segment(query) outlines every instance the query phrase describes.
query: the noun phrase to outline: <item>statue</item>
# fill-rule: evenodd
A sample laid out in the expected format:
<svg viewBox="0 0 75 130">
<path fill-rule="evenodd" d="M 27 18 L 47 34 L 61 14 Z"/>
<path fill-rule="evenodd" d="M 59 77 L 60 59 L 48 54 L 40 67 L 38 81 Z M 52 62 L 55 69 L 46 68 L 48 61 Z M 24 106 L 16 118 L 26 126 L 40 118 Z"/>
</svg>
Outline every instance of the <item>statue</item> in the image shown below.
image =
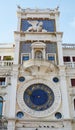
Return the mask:
<svg viewBox="0 0 75 130">
<path fill-rule="evenodd" d="M 33 26 L 30 26 L 27 31 L 30 32 L 48 32 L 44 29 L 43 28 L 43 22 L 42 21 L 38 22 L 40 21 L 35 21 L 31 20 L 33 21 L 29 21 L 27 22 Z"/>
</svg>

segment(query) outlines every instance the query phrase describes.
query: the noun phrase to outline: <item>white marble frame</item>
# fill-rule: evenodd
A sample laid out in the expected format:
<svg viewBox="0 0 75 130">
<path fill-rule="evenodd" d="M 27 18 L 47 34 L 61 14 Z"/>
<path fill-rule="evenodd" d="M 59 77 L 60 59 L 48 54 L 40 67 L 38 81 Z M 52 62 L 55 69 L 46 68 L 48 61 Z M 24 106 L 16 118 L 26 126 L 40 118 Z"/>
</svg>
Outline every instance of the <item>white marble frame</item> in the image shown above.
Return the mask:
<svg viewBox="0 0 75 130">
<path fill-rule="evenodd" d="M 30 53 L 21 53 L 21 65 L 23 61 L 22 62 L 22 58 L 24 55 L 28 55 L 30 60 Z"/>
<path fill-rule="evenodd" d="M 46 56 L 48 61 L 48 55 L 53 56 L 54 56 L 55 60 L 54 59 L 54 63 L 56 63 L 56 53 L 47 53 Z M 52 60 L 51 62 L 53 62 Z"/>
<path fill-rule="evenodd" d="M 22 86 L 20 86 L 17 92 L 17 101 L 20 107 L 20 108 L 22 111 L 27 113 L 32 116 L 37 117 L 45 117 L 50 115 L 56 111 L 57 111 L 57 110 L 59 107 L 61 103 L 61 95 L 59 87 L 55 85 L 55 84 L 50 82 L 50 81 L 43 79 L 34 79 L 32 80 L 31 80 L 27 82 Z M 48 86 L 53 90 L 55 97 L 55 98 L 54 102 L 52 106 L 46 110 L 42 111 L 36 111 L 29 108 L 25 103 L 23 97 L 24 92 L 31 84 L 35 84 L 36 83 L 42 83 Z"/>
</svg>

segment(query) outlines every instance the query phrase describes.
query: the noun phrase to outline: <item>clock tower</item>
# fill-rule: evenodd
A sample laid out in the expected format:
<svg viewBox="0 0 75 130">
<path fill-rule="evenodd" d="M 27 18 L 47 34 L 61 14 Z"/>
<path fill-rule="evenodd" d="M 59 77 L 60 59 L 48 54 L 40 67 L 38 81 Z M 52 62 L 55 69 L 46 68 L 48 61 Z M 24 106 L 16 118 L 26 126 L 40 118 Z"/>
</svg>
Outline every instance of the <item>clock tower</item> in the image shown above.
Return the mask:
<svg viewBox="0 0 75 130">
<path fill-rule="evenodd" d="M 13 70 L 13 76 L 12 80 L 14 80 L 13 89 L 13 90 L 11 94 L 11 103 L 14 106 L 10 105 L 13 112 L 10 112 L 10 118 L 12 115 L 12 119 L 8 122 L 8 129 L 10 130 L 10 123 L 12 127 L 13 126 L 11 130 L 44 130 L 42 129 L 49 130 L 47 129 L 54 130 L 71 130 L 70 117 L 69 106 L 67 88 L 66 80 L 65 75 L 65 67 L 63 63 L 62 41 L 62 37 L 63 33 L 59 31 L 59 17 L 60 13 L 58 9 L 57 8 L 53 10 L 49 9 L 23 9 L 19 7 L 17 13 L 18 18 L 18 22 L 17 31 L 14 32 L 15 42 L 15 56 Z"/>
</svg>

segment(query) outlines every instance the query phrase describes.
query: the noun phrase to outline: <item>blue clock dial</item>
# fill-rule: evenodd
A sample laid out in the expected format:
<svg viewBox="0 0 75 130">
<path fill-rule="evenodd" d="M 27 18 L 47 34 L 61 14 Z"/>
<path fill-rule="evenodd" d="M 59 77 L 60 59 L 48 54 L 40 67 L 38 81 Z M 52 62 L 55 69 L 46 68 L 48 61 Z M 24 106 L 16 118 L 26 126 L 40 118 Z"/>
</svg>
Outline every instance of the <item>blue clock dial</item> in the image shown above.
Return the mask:
<svg viewBox="0 0 75 130">
<path fill-rule="evenodd" d="M 25 104 L 30 108 L 37 111 L 42 111 L 47 109 L 52 106 L 52 105 L 54 101 L 54 94 L 51 88 L 50 89 L 47 85 L 39 83 L 37 84 L 33 84 L 26 89 L 23 96 Z"/>
<path fill-rule="evenodd" d="M 43 90 L 39 89 L 35 89 L 32 93 L 30 97 L 30 101 L 31 100 L 33 104 L 38 105 L 42 105 L 46 103 L 48 99 L 48 97 L 47 93 Z"/>
</svg>

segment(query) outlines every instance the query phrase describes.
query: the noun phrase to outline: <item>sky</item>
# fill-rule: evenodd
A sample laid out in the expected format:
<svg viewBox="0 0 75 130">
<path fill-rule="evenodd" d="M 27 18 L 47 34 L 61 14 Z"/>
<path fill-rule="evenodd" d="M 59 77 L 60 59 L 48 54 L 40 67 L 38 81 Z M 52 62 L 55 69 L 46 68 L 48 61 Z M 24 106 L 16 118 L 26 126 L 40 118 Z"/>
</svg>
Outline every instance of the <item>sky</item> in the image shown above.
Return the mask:
<svg viewBox="0 0 75 130">
<path fill-rule="evenodd" d="M 14 41 L 14 31 L 18 30 L 17 29 L 17 22 L 18 22 L 16 13 L 17 11 L 17 6 L 20 5 L 21 7 L 22 8 L 27 9 L 25 8 L 30 8 L 34 9 L 38 8 L 39 9 L 44 9 L 48 8 L 53 9 L 57 7 L 58 6 L 59 6 L 60 16 L 60 21 L 59 19 L 60 27 L 60 31 L 63 32 L 63 36 L 62 41 L 64 43 L 73 43 L 74 45 L 75 41 L 75 0 L 0 0 L 0 43 L 13 43 Z"/>
</svg>

